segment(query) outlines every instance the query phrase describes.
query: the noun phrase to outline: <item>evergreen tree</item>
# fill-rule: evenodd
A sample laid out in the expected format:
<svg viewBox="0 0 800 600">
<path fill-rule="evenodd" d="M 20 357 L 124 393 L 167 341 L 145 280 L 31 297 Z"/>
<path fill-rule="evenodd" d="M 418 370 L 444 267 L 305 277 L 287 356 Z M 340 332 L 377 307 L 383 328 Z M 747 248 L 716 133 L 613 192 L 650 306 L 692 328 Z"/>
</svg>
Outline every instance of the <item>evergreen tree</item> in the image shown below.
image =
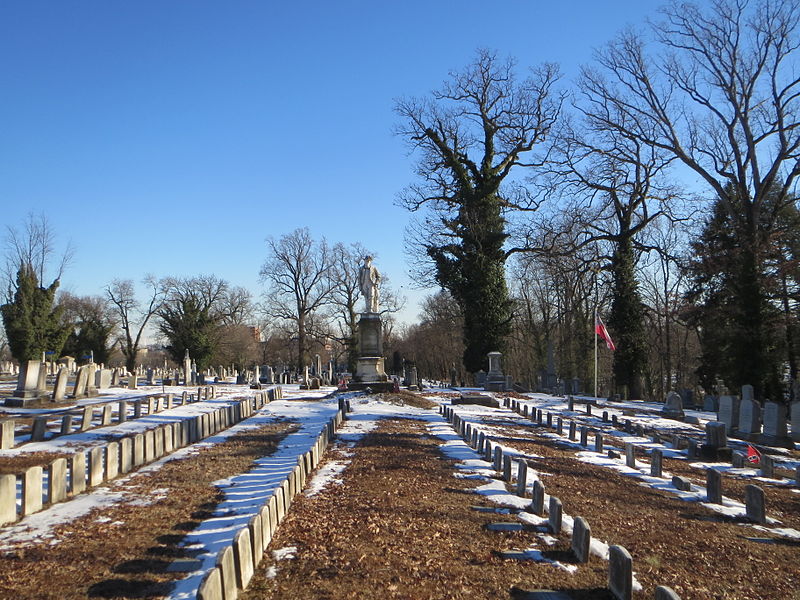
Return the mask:
<svg viewBox="0 0 800 600">
<path fill-rule="evenodd" d="M 738 217 L 732 217 L 723 202 L 717 200 L 699 238 L 692 244 L 693 258 L 688 267 L 693 282 L 687 298 L 695 304 L 688 314 L 689 322 L 698 329 L 702 348 L 698 373 L 702 386 L 711 390 L 718 377 L 734 390 L 745 384 L 753 385 L 757 397 L 779 400 L 783 397 L 782 373 L 787 361 L 795 372 L 793 332 L 796 328 L 796 318 L 792 318 L 788 289 L 797 287 L 797 258 L 800 245 L 800 216 L 795 202 L 786 202 L 777 188 L 767 197 L 758 222 L 754 223 L 754 234 L 746 243 L 741 240 L 741 230 L 733 226 Z M 743 215 L 745 208 L 729 186 L 727 204 L 736 207 Z M 781 304 L 788 310 L 781 313 Z"/>
<path fill-rule="evenodd" d="M 613 357 L 613 369 L 615 388 L 619 390 L 623 388 L 627 390 L 628 398 L 642 398 L 642 376 L 646 366 L 647 346 L 644 322 L 645 309 L 640 295 L 638 282 L 635 275 L 636 258 L 631 238 L 621 237 L 617 242 L 611 265 L 613 280 L 613 296 L 610 315 L 608 321 L 616 347 Z"/>
<path fill-rule="evenodd" d="M 505 261 L 513 250 L 503 248 L 508 235 L 505 214 L 509 211 L 535 210 L 536 202 L 518 190 L 504 189 L 504 182 L 514 168 L 538 162 L 530 155 L 546 138 L 559 115 L 562 97 L 552 90 L 559 76 L 556 66 L 544 64 L 523 81 L 516 78 L 514 61 L 499 62 L 493 53 L 480 49 L 476 60 L 462 72 L 454 73 L 432 99 L 411 99 L 398 102 L 396 110 L 405 122 L 398 130 L 421 154 L 417 172 L 422 182 L 407 189 L 400 200 L 411 212 L 426 208 L 428 216 L 412 234 L 411 249 L 419 260 L 420 275 L 450 292 L 464 315 L 464 365 L 468 371 L 475 372 L 486 367 L 486 353 L 504 350 L 512 316 L 505 276 Z"/>
<path fill-rule="evenodd" d="M 181 299 L 174 303 L 168 303 L 164 305 L 159 313 L 161 320 L 159 327 L 161 332 L 169 342 L 166 349 L 172 360 L 180 364 L 184 357 L 187 350 L 196 363 L 199 370 L 203 371 L 208 368 L 219 341 L 220 318 L 213 314 L 211 306 L 202 306 L 195 298 L 190 297 Z"/>
<path fill-rule="evenodd" d="M 17 272 L 16 289 L 12 301 L 0 307 L 11 353 L 18 361 L 41 360 L 43 352 L 53 352 L 53 357 L 59 357 L 70 330 L 63 322 L 63 308 L 55 304 L 55 296 L 60 282 L 57 278 L 49 287 L 42 287 L 34 270 L 30 264 L 23 264 Z"/>
</svg>

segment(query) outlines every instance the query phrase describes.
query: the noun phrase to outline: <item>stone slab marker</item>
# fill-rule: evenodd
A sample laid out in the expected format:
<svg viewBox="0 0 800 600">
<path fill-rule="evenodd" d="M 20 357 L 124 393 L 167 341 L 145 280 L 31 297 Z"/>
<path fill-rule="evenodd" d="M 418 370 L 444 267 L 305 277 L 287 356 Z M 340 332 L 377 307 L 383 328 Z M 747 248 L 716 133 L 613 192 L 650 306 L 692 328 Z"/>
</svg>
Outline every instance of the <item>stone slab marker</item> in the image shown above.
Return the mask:
<svg viewBox="0 0 800 600">
<path fill-rule="evenodd" d="M 632 443 L 626 442 L 625 444 L 626 466 L 633 469 L 636 469 L 635 452 L 635 447 Z"/>
<path fill-rule="evenodd" d="M 262 522 L 260 514 L 257 514 L 251 518 L 248 524 L 251 544 L 252 560 L 254 569 L 258 567 L 263 557 L 264 549 L 265 549 L 262 536 L 263 528 Z"/>
<path fill-rule="evenodd" d="M 206 573 L 200 584 L 197 595 L 197 600 L 225 600 L 223 589 L 221 572 L 219 568 L 215 567 Z"/>
<path fill-rule="evenodd" d="M 133 440 L 129 437 L 122 437 L 119 442 L 119 471 L 124 474 L 129 472 L 133 466 Z"/>
<path fill-rule="evenodd" d="M 105 404 L 103 407 L 101 421 L 101 426 L 106 426 L 111 424 L 112 420 L 112 404 Z"/>
<path fill-rule="evenodd" d="M 763 431 L 764 435 L 779 440 L 784 439 L 788 437 L 787 417 L 783 405 L 773 402 L 766 402 L 764 408 L 764 424 Z"/>
<path fill-rule="evenodd" d="M 224 600 L 237 599 L 237 588 L 233 548 L 226 545 L 218 554 L 216 566 L 220 569 L 222 582 Z"/>
<path fill-rule="evenodd" d="M 90 405 L 84 407 L 82 415 L 82 419 L 80 427 L 80 431 L 85 431 L 92 427 L 91 426 L 93 414 L 93 407 Z"/>
<path fill-rule="evenodd" d="M 706 476 L 707 500 L 709 503 L 722 504 L 722 477 L 720 472 L 715 469 L 706 469 Z"/>
<path fill-rule="evenodd" d="M 16 475 L 12 474 L 0 474 L 0 525 L 17 521 L 16 502 Z"/>
<path fill-rule="evenodd" d="M 594 448 L 597 453 L 603 453 L 603 434 L 597 430 L 595 433 L 595 444 Z"/>
<path fill-rule="evenodd" d="M 40 441 L 44 440 L 47 429 L 47 417 L 36 417 L 33 422 L 32 429 L 31 437 L 31 441 Z"/>
<path fill-rule="evenodd" d="M 588 427 L 584 426 L 581 426 L 580 433 L 580 445 L 586 447 L 588 444 Z"/>
<path fill-rule="evenodd" d="M 749 520 L 759 524 L 766 524 L 765 497 L 764 490 L 755 485 L 749 484 L 745 486 L 745 497 L 746 515 Z"/>
<path fill-rule="evenodd" d="M 66 391 L 67 381 L 69 374 L 67 367 L 61 367 L 56 377 L 52 399 L 53 402 L 60 402 L 64 400 L 66 396 Z"/>
<path fill-rule="evenodd" d="M 749 398 L 745 398 L 740 402 L 739 413 L 739 431 L 746 434 L 757 433 L 761 433 L 761 408 L 758 402 Z M 743 389 L 749 386 L 743 386 Z"/>
<path fill-rule="evenodd" d="M 543 483 L 537 479 L 533 485 L 531 508 L 531 511 L 538 516 L 543 516 L 544 512 L 544 501 L 545 489 Z"/>
<path fill-rule="evenodd" d="M 67 462 L 66 458 L 57 458 L 48 467 L 48 504 L 54 504 L 66 500 L 67 496 Z"/>
<path fill-rule="evenodd" d="M 70 458 L 70 491 L 73 496 L 82 493 L 86 488 L 86 456 L 84 452 L 81 451 L 74 454 Z"/>
<path fill-rule="evenodd" d="M 632 557 L 624 547 L 617 545 L 613 545 L 609 547 L 609 560 L 608 583 L 609 588 L 613 595 L 619 600 L 632 600 Z"/>
<path fill-rule="evenodd" d="M 43 505 L 43 468 L 40 466 L 34 466 L 25 470 L 22 476 L 22 507 L 21 514 L 25 516 L 41 510 Z"/>
<path fill-rule="evenodd" d="M 726 432 L 729 434 L 738 427 L 739 419 L 740 402 L 738 397 L 726 395 L 720 397 L 719 404 L 719 410 L 717 420 L 726 424 Z"/>
<path fill-rule="evenodd" d="M 145 444 L 145 436 L 141 433 L 136 433 L 133 438 L 133 466 L 136 467 L 143 465 L 145 461 L 145 452 L 144 448 Z"/>
<path fill-rule="evenodd" d="M 14 435 L 15 431 L 15 420 L 5 419 L 0 425 L 0 449 L 12 449 L 15 445 Z"/>
<path fill-rule="evenodd" d="M 589 559 L 589 551 L 591 536 L 591 531 L 588 523 L 581 517 L 576 517 L 574 520 L 572 537 L 571 542 L 571 549 L 575 555 L 577 563 L 587 563 Z"/>
<path fill-rule="evenodd" d="M 800 442 L 800 401 L 796 401 L 791 404 L 790 412 L 791 424 L 791 438 L 796 442 Z"/>
<path fill-rule="evenodd" d="M 247 586 L 252 578 L 254 572 L 252 550 L 252 545 L 249 528 L 245 527 L 238 532 L 235 536 L 233 546 L 237 585 L 240 589 L 244 590 Z"/>
<path fill-rule="evenodd" d="M 106 444 L 105 459 L 105 465 L 106 479 L 111 480 L 117 477 L 119 473 L 119 442 L 113 441 Z"/>
<path fill-rule="evenodd" d="M 89 486 L 94 487 L 101 484 L 104 480 L 104 447 L 96 447 L 89 450 Z"/>
<path fill-rule="evenodd" d="M 557 498 L 551 495 L 549 502 L 548 521 L 548 525 L 552 533 L 556 535 L 560 533 L 562 527 L 563 511 L 562 502 Z"/>
<path fill-rule="evenodd" d="M 527 464 L 525 460 L 518 460 L 517 463 L 518 467 L 517 470 L 517 483 L 516 494 L 521 497 L 525 497 L 526 493 L 527 479 Z"/>
</svg>

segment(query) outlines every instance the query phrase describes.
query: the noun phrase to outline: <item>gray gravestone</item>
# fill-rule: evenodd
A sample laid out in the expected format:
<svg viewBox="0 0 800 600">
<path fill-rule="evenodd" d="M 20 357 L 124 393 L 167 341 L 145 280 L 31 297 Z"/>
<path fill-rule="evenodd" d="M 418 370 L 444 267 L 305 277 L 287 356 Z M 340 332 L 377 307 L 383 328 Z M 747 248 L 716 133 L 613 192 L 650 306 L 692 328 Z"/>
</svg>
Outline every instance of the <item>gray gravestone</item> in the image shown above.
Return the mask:
<svg viewBox="0 0 800 600">
<path fill-rule="evenodd" d="M 53 402 L 59 402 L 64 400 L 66 393 L 67 380 L 69 375 L 68 371 L 66 367 L 61 367 L 58 372 L 55 383 L 52 398 Z"/>
<path fill-rule="evenodd" d="M 725 423 L 727 432 L 729 434 L 737 428 L 739 423 L 739 410 L 740 402 L 738 397 L 727 395 L 720 396 L 719 405 L 719 409 L 717 421 Z"/>
<path fill-rule="evenodd" d="M 747 398 L 743 398 L 740 404 L 738 429 L 740 433 L 749 434 L 756 434 L 761 432 L 761 407 L 757 401 Z M 743 391 L 746 386 L 743 386 Z"/>
<path fill-rule="evenodd" d="M 656 477 L 661 478 L 662 476 L 663 452 L 659 449 L 653 449 L 651 456 L 651 464 L 650 473 L 652 477 Z"/>
<path fill-rule="evenodd" d="M 759 524 L 766 524 L 765 501 L 765 496 L 763 491 L 760 487 L 750 484 L 745 486 L 745 495 L 746 515 L 749 520 Z"/>
<path fill-rule="evenodd" d="M 718 504 L 722 504 L 722 480 L 721 473 L 714 469 L 706 469 L 706 476 L 707 501 L 711 503 Z"/>
<path fill-rule="evenodd" d="M 796 442 L 800 442 L 800 400 L 797 400 L 791 404 L 791 438 Z"/>
<path fill-rule="evenodd" d="M 624 547 L 616 545 L 609 546 L 609 561 L 608 584 L 610 590 L 615 597 L 619 600 L 632 600 L 632 584 L 633 580 L 632 561 L 631 556 Z"/>
<path fill-rule="evenodd" d="M 683 401 L 679 393 L 672 391 L 667 394 L 666 401 L 662 410 L 662 415 L 668 418 L 681 419 L 685 416 L 683 409 Z"/>
<path fill-rule="evenodd" d="M 576 557 L 576 561 L 580 563 L 586 563 L 589 559 L 589 552 L 591 537 L 591 530 L 586 520 L 581 517 L 576 517 L 574 520 L 571 544 L 571 548 Z"/>
<path fill-rule="evenodd" d="M 551 495 L 549 503 L 549 515 L 548 524 L 550 529 L 553 534 L 559 534 L 562 527 L 563 509 L 561 501 L 557 498 Z"/>
<path fill-rule="evenodd" d="M 788 437 L 787 419 L 784 405 L 767 401 L 764 407 L 764 426 L 763 431 L 764 435 L 778 440 L 782 440 Z"/>
</svg>

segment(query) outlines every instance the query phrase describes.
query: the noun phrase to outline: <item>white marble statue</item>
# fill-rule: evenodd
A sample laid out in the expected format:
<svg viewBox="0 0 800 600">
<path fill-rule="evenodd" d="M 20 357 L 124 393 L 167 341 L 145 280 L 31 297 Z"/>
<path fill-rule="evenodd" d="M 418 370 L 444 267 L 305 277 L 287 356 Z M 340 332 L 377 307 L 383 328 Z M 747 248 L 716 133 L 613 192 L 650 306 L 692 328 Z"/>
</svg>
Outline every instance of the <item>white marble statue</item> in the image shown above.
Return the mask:
<svg viewBox="0 0 800 600">
<path fill-rule="evenodd" d="M 372 264 L 372 256 L 366 256 L 359 273 L 359 278 L 360 288 L 365 300 L 366 312 L 371 313 L 379 313 L 379 284 L 381 277 L 379 272 L 376 267 Z"/>
</svg>

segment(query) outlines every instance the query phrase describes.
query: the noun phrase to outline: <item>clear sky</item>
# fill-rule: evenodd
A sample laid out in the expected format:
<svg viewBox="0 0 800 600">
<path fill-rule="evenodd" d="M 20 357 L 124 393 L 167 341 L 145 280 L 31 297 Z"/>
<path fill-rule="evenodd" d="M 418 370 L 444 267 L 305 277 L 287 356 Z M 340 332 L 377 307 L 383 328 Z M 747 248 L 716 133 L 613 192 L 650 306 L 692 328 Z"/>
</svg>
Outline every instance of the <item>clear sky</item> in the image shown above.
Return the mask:
<svg viewBox="0 0 800 600">
<path fill-rule="evenodd" d="M 20 227 L 30 212 L 44 212 L 64 243 L 71 239 L 77 253 L 63 280 L 64 288 L 80 295 L 98 294 L 114 278 L 140 279 L 144 274 L 187 276 L 211 273 L 260 295 L 259 269 L 266 256 L 265 240 L 307 225 L 315 237 L 348 243 L 359 241 L 377 254 L 376 264 L 410 300 L 403 320 L 414 319 L 422 292 L 413 290 L 403 250 L 403 234 L 410 215 L 394 204 L 399 191 L 414 180 L 414 162 L 403 140 L 393 136 L 395 98 L 425 95 L 470 62 L 479 46 L 518 58 L 521 69 L 546 61 L 559 63 L 568 81 L 601 45 L 627 24 L 641 27 L 661 3 L 646 0 L 500 1 L 449 0 L 284 2 L 231 0 L 214 2 L 201 0 L 74 1 L 0 1 L 0 225 Z"/>
</svg>

